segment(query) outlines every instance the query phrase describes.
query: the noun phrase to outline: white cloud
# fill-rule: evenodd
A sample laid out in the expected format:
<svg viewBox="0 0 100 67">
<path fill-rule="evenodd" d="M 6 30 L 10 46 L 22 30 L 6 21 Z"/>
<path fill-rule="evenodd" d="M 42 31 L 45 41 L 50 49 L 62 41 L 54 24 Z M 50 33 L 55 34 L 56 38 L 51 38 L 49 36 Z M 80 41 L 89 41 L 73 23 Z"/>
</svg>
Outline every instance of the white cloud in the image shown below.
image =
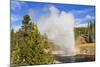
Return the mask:
<svg viewBox="0 0 100 67">
<path fill-rule="evenodd" d="M 86 19 L 84 18 L 76 18 L 75 21 L 76 23 L 80 23 L 84 21 Z"/>
<path fill-rule="evenodd" d="M 17 20 L 20 18 L 15 15 L 11 15 L 11 22 L 14 22 L 19 21 Z"/>
<path fill-rule="evenodd" d="M 19 2 L 15 1 L 11 1 L 11 9 L 14 10 L 17 8 L 18 9 L 22 8 L 21 7 Z"/>
<path fill-rule="evenodd" d="M 76 15 L 84 14 L 90 12 L 90 10 L 89 9 L 86 9 L 82 10 L 71 10 L 70 12 Z"/>
<path fill-rule="evenodd" d="M 47 37 L 58 46 L 60 46 L 60 47 L 64 52 L 65 54 L 69 56 L 74 55 L 75 48 L 74 45 L 74 33 L 73 28 L 74 30 L 74 24 L 75 20 L 73 14 L 64 12 L 65 11 L 60 12 L 58 9 L 53 6 L 52 5 L 49 9 L 50 13 L 50 16 L 42 16 L 40 20 L 39 19 L 39 23 L 38 26 L 41 33 L 43 36 L 45 33 L 49 36 Z"/>
<path fill-rule="evenodd" d="M 86 16 L 82 18 L 74 19 L 76 20 L 75 25 L 74 27 L 78 28 L 79 27 L 87 27 L 88 25 L 88 21 L 95 19 L 93 16 L 87 15 Z"/>
<path fill-rule="evenodd" d="M 86 19 L 90 20 L 95 19 L 95 17 L 88 15 L 86 15 Z"/>
<path fill-rule="evenodd" d="M 11 15 L 11 28 L 15 29 L 14 30 L 14 31 L 18 31 L 18 30 L 21 26 L 19 21 L 22 20 L 22 17 L 17 15 L 13 15 L 15 14 Z"/>
<path fill-rule="evenodd" d="M 95 17 L 88 15 L 84 16 L 86 17 L 75 19 L 76 23 L 75 21 L 75 27 L 87 27 L 88 25 L 88 21 L 95 19 Z"/>
<path fill-rule="evenodd" d="M 14 32 L 18 31 L 21 27 L 21 25 L 15 25 L 11 26 L 11 29 L 14 29 Z"/>
<path fill-rule="evenodd" d="M 75 19 L 75 23 L 74 26 L 75 28 L 82 27 L 87 27 L 88 23 L 86 22 L 86 18 L 77 18 L 79 19 Z"/>
<path fill-rule="evenodd" d="M 15 10 L 18 9 L 16 10 L 21 9 L 22 5 L 28 6 L 23 2 L 20 2 L 16 1 L 12 0 L 14 1 L 11 1 L 11 10 Z"/>
<path fill-rule="evenodd" d="M 86 23 L 81 24 L 83 23 L 77 23 L 76 25 L 75 23 L 75 28 L 83 27 L 87 27 L 89 25 Z"/>
<path fill-rule="evenodd" d="M 20 20 L 22 20 L 22 17 L 21 16 L 12 14 L 11 17 L 11 23 L 14 23 Z"/>
<path fill-rule="evenodd" d="M 88 11 L 86 10 L 73 10 L 69 12 L 74 13 L 80 14 L 85 13 Z"/>
</svg>

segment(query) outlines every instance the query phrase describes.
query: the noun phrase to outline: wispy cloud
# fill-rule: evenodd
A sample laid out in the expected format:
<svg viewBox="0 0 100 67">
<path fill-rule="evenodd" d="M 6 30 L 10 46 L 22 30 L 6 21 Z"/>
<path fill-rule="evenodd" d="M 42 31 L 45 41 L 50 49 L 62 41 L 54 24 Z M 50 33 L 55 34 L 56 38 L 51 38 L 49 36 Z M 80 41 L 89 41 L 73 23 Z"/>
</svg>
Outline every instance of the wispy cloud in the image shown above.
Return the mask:
<svg viewBox="0 0 100 67">
<path fill-rule="evenodd" d="M 10 29 L 14 29 L 15 32 L 19 30 L 20 27 L 21 29 L 21 25 L 14 25 L 10 27 L 12 28 Z"/>
<path fill-rule="evenodd" d="M 15 22 L 19 20 L 20 18 L 21 20 L 20 16 L 15 15 L 11 15 L 11 22 Z"/>
<path fill-rule="evenodd" d="M 95 17 L 94 16 L 86 15 L 86 19 L 91 20 L 95 19 Z"/>
<path fill-rule="evenodd" d="M 12 14 L 11 17 L 11 23 L 14 23 L 20 20 L 22 20 L 22 17 L 21 16 Z"/>
<path fill-rule="evenodd" d="M 69 11 L 76 17 L 74 18 L 80 18 L 89 19 L 87 18 L 93 19 L 94 16 L 95 18 L 95 10 L 94 9 L 90 9 L 86 8 L 86 9 L 77 10 L 73 10 Z M 92 16 L 91 18 L 89 17 Z"/>
<path fill-rule="evenodd" d="M 11 2 L 11 10 L 13 10 L 13 11 L 17 9 L 18 10 L 20 10 L 24 4 L 25 5 L 27 6 L 24 2 L 20 2 L 13 0 Z"/>
<path fill-rule="evenodd" d="M 21 26 L 21 22 L 19 21 L 22 21 L 22 17 L 17 15 L 11 15 L 11 28 L 13 28 L 16 32 Z"/>
<path fill-rule="evenodd" d="M 71 10 L 70 12 L 74 14 L 82 14 L 87 12 L 89 10 Z"/>
<path fill-rule="evenodd" d="M 14 10 L 17 8 L 18 9 L 22 8 L 21 7 L 19 2 L 15 1 L 11 1 L 11 9 Z"/>
<path fill-rule="evenodd" d="M 94 19 L 95 19 L 94 13 L 95 15 L 94 10 L 95 12 L 94 7 L 85 6 L 84 8 L 83 5 L 81 9 L 81 6 L 78 6 L 70 5 L 67 7 L 66 7 L 62 5 L 58 5 L 44 4 L 38 3 L 24 2 L 15 1 L 11 1 L 11 8 L 12 12 L 11 21 L 13 26 L 15 26 L 15 27 L 20 25 L 22 21 L 22 19 L 25 14 L 29 14 L 31 16 L 32 22 L 37 23 L 38 23 L 41 18 L 46 18 L 50 16 L 50 13 L 54 14 L 53 13 L 55 14 L 53 15 L 57 14 L 57 15 L 61 13 L 62 12 L 68 12 L 74 15 L 75 19 L 75 26 L 77 27 L 81 27 L 81 26 L 85 27 L 87 22 L 89 21 L 87 20 Z M 48 11 L 51 9 L 52 9 L 52 12 Z M 53 6 L 55 7 L 50 7 Z M 17 28 L 19 28 L 18 26 Z"/>
<path fill-rule="evenodd" d="M 76 28 L 83 27 L 87 27 L 88 25 L 88 23 L 82 23 L 76 22 L 78 23 L 75 23 L 74 27 Z"/>
<path fill-rule="evenodd" d="M 90 20 L 94 20 L 96 18 L 94 16 L 86 15 L 85 17 L 81 18 L 76 18 L 75 21 L 75 27 L 87 27 L 88 23 Z"/>
<path fill-rule="evenodd" d="M 70 11 L 75 17 L 75 27 L 87 27 L 87 25 L 90 20 L 94 20 L 95 18 L 94 13 L 94 9 L 85 9 L 81 10 L 74 10 Z"/>
<path fill-rule="evenodd" d="M 69 11 L 72 12 L 74 14 L 84 14 L 94 11 L 91 9 L 89 9 L 77 10 L 74 9 L 74 10 Z"/>
</svg>

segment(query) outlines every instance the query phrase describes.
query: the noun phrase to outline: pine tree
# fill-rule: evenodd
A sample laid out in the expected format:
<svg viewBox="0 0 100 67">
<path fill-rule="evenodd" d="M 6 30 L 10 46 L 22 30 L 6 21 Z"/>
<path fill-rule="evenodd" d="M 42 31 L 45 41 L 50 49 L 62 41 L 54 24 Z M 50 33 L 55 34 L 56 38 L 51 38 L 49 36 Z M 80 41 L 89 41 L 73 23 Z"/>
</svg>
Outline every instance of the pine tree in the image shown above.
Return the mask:
<svg viewBox="0 0 100 67">
<path fill-rule="evenodd" d="M 21 65 L 25 65 L 40 64 L 49 64 L 53 63 L 53 56 L 50 51 L 51 51 L 50 48 L 50 46 L 48 44 L 48 40 L 47 36 L 41 36 L 39 31 L 37 25 L 29 21 L 31 20 L 29 15 L 25 15 L 23 21 L 21 29 L 19 29 L 19 31 L 14 34 L 15 36 L 15 41 L 12 39 L 10 40 L 12 41 L 11 44 L 13 44 L 13 42 L 15 42 L 14 43 L 15 49 L 12 51 L 11 56 L 11 63 L 14 64 Z M 13 38 L 14 37 L 10 37 L 12 38 Z"/>
</svg>

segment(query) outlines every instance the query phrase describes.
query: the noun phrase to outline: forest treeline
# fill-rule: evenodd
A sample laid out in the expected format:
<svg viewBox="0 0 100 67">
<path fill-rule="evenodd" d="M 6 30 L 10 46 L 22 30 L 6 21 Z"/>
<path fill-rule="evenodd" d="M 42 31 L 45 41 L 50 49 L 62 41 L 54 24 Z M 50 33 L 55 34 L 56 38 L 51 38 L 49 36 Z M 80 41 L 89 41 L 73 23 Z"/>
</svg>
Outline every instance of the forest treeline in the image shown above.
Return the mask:
<svg viewBox="0 0 100 67">
<path fill-rule="evenodd" d="M 94 20 L 89 22 L 88 23 L 87 27 L 82 27 L 76 28 L 74 29 L 75 33 L 75 38 L 79 37 L 80 36 L 81 36 L 86 39 L 84 40 L 88 43 L 95 43 L 95 21 Z"/>
</svg>

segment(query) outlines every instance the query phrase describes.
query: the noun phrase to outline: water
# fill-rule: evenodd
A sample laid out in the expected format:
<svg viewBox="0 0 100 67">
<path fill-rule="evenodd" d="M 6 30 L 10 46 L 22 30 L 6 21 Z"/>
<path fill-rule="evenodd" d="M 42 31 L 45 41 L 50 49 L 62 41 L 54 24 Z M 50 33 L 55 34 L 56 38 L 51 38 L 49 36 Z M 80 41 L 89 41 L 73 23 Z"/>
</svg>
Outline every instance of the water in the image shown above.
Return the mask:
<svg viewBox="0 0 100 67">
<path fill-rule="evenodd" d="M 68 63 L 81 62 L 86 62 L 95 61 L 95 56 L 93 55 L 82 55 L 70 56 L 62 56 L 56 55 L 55 57 L 55 61 L 56 60 L 62 63 Z"/>
</svg>

